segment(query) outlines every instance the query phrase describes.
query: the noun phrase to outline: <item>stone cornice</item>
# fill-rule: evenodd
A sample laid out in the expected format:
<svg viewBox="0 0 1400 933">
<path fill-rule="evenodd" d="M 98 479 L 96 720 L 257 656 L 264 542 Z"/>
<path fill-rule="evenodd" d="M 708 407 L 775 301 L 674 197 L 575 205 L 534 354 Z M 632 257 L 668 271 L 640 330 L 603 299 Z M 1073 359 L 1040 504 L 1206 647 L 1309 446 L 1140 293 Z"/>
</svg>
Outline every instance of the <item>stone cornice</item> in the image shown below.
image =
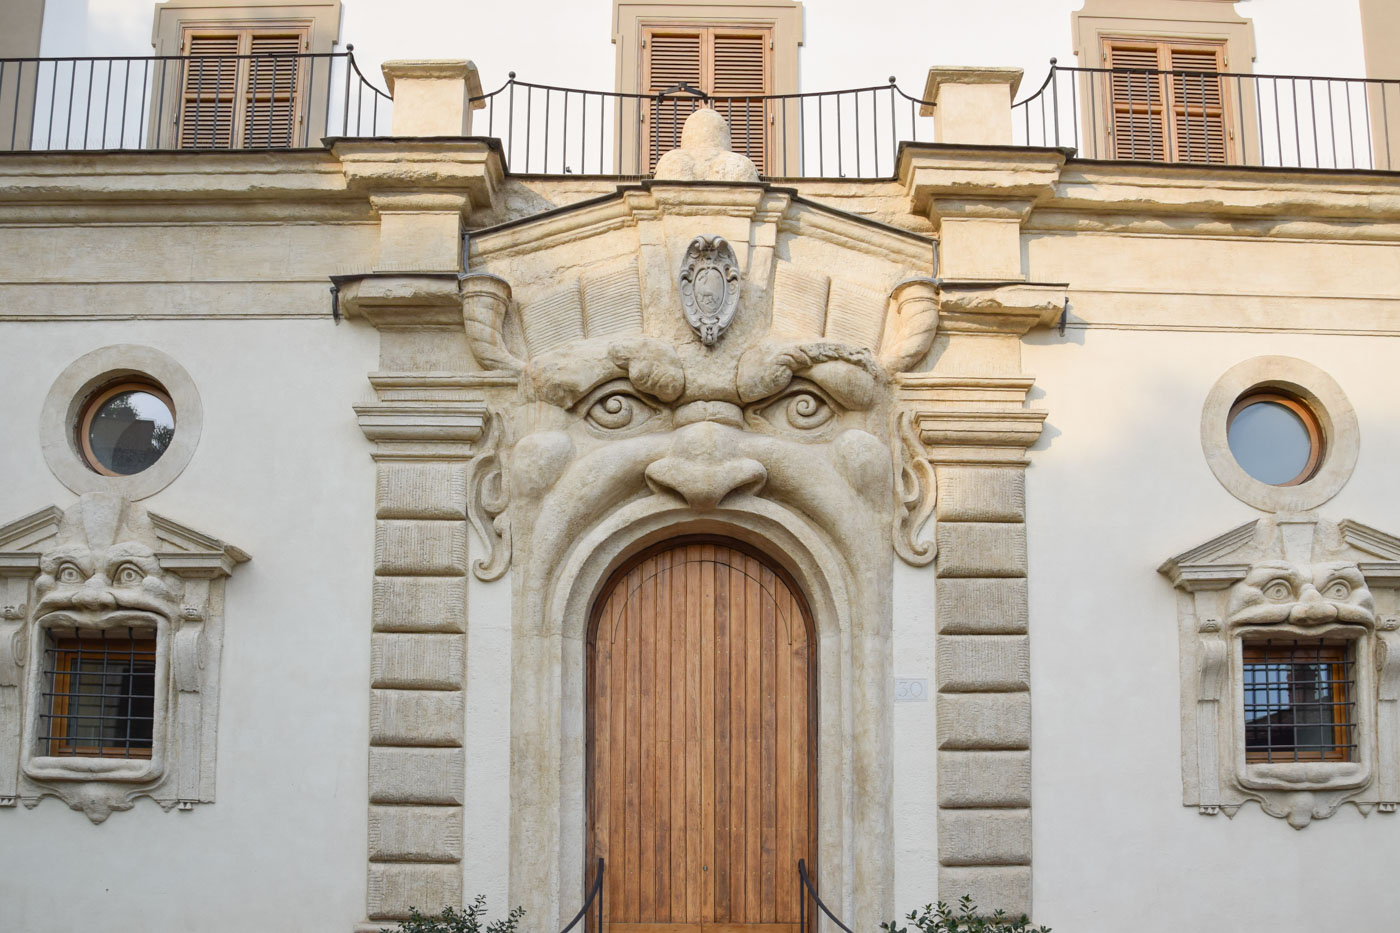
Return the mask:
<svg viewBox="0 0 1400 933">
<path fill-rule="evenodd" d="M 504 177 L 505 165 L 499 140 L 489 138 L 409 138 L 382 137 L 371 139 L 330 139 L 331 153 L 341 161 L 347 185 L 351 190 L 373 192 L 454 193 L 464 197 L 463 209 L 491 208 L 495 202 Z"/>
<path fill-rule="evenodd" d="M 1052 194 L 1039 202 L 1028 227 L 1039 228 L 1042 215 L 1074 214 L 1132 215 L 1134 223 L 1168 215 L 1189 216 L 1205 219 L 1239 219 L 1268 218 L 1272 229 L 1282 220 L 1303 219 L 1400 224 L 1400 172 L 1380 172 L 1150 164 L 1127 162 L 1095 162 L 1075 160 L 1065 165 Z"/>
<path fill-rule="evenodd" d="M 940 329 L 947 333 L 1008 334 L 1023 335 L 1037 326 L 1049 326 L 1059 319 L 1064 310 L 1069 288 L 1068 284 L 964 280 L 941 280 L 939 287 Z"/>
<path fill-rule="evenodd" d="M 1029 376 L 983 377 L 938 376 L 929 374 L 902 374 L 897 379 L 897 404 L 910 413 L 916 437 L 931 462 L 1005 465 L 1026 463 L 1026 451 L 1039 437 L 1048 412 L 1024 408 L 1024 399 L 1035 381 Z"/>
<path fill-rule="evenodd" d="M 337 299 L 340 312 L 347 316 L 364 318 L 376 327 L 395 326 L 446 325 L 462 326 L 462 302 L 459 290 L 460 275 L 454 271 L 426 271 L 422 272 L 375 272 L 351 275 L 332 276 L 331 280 L 338 292 Z"/>
<path fill-rule="evenodd" d="M 937 214 L 936 205 L 941 201 L 965 211 L 971 204 L 998 200 L 1035 201 L 1050 196 L 1067 158 L 1065 150 L 1034 147 L 991 147 L 928 143 L 902 143 L 899 148 L 896 174 L 910 200 L 910 212 L 920 215 Z"/>
<path fill-rule="evenodd" d="M 7 221 L 182 221 L 218 219 L 253 220 L 313 219 L 318 220 L 370 219 L 369 204 L 349 190 L 338 159 L 323 149 L 267 151 L 150 151 L 75 153 L 31 152 L 0 153 L 0 210 Z"/>
</svg>

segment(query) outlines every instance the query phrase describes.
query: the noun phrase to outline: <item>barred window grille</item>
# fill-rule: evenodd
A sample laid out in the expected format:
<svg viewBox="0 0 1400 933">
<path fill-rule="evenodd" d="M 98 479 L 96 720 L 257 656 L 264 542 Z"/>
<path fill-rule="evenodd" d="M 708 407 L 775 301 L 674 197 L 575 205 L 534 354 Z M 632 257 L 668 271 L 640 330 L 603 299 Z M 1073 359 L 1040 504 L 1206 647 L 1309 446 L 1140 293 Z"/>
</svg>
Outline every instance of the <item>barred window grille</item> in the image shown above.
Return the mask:
<svg viewBox="0 0 1400 933">
<path fill-rule="evenodd" d="M 1245 642 L 1243 646 L 1243 692 L 1246 756 L 1250 762 L 1347 761 L 1356 760 L 1356 681 L 1354 656 L 1347 642 L 1312 639 L 1272 639 Z"/>
<path fill-rule="evenodd" d="M 156 644 L 153 631 L 131 628 L 98 630 L 49 630 L 43 670 L 44 684 L 38 741 L 41 755 L 70 757 L 151 758 L 153 742 Z"/>
</svg>

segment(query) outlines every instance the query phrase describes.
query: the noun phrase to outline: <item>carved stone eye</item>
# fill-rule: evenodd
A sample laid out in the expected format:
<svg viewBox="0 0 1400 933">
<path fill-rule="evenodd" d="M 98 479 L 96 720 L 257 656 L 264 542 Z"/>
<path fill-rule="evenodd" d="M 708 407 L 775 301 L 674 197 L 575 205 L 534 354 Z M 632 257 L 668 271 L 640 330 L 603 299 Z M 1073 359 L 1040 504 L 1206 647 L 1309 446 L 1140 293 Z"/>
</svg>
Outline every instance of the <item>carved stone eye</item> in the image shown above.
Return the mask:
<svg viewBox="0 0 1400 933">
<path fill-rule="evenodd" d="M 655 409 L 634 394 L 624 391 L 613 391 L 596 400 L 586 411 L 585 418 L 591 425 L 606 431 L 616 431 L 641 425 L 655 414 Z"/>
<path fill-rule="evenodd" d="M 1324 591 L 1324 596 L 1329 599 L 1338 600 L 1343 600 L 1349 598 L 1351 591 L 1350 585 L 1339 579 L 1328 584 Z"/>
<path fill-rule="evenodd" d="M 127 586 L 139 584 L 144 578 L 145 574 L 139 567 L 134 564 L 127 563 L 118 568 L 113 578 L 113 582 L 119 586 Z"/>
<path fill-rule="evenodd" d="M 66 584 L 74 585 L 82 583 L 85 578 L 81 571 L 74 564 L 65 564 L 60 567 L 56 576 L 58 582 Z"/>
<path fill-rule="evenodd" d="M 814 430 L 828 423 L 836 414 L 832 405 L 818 392 L 805 388 L 796 388 L 764 408 L 760 414 L 771 423 L 776 422 L 781 426 L 785 426 L 802 431 Z"/>
<path fill-rule="evenodd" d="M 1264 587 L 1263 591 L 1265 596 L 1272 600 L 1281 601 L 1293 598 L 1293 590 L 1291 584 L 1284 580 L 1279 579 L 1271 582 Z"/>
</svg>

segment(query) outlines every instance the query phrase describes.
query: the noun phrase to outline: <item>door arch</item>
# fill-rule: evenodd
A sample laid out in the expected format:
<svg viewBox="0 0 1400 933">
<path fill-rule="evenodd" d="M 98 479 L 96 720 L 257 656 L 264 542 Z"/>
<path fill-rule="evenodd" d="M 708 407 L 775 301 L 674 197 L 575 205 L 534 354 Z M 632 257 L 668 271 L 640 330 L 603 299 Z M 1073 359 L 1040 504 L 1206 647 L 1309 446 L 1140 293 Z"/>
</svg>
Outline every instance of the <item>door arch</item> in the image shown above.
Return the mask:
<svg viewBox="0 0 1400 933">
<path fill-rule="evenodd" d="M 691 536 L 669 540 L 640 553 L 614 573 L 594 603 L 588 631 L 587 795 L 589 864 L 606 858 L 604 923 L 616 933 L 799 933 L 798 858 L 814 863 L 816 832 L 816 654 L 811 614 L 794 580 L 762 553 L 732 538 Z"/>
</svg>

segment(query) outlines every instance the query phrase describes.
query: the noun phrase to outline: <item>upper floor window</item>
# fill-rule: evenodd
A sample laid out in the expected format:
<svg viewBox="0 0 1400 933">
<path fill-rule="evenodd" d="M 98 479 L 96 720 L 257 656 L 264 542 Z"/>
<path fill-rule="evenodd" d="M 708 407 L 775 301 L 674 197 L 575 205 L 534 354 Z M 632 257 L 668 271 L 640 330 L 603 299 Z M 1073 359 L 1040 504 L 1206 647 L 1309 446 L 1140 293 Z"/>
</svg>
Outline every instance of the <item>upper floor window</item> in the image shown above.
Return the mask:
<svg viewBox="0 0 1400 933">
<path fill-rule="evenodd" d="M 619 101 L 616 171 L 621 174 L 650 174 L 661 156 L 678 145 L 685 118 L 706 101 L 729 122 L 732 148 L 752 160 L 761 175 L 782 173 L 782 151 L 798 152 L 797 120 L 780 121 L 779 104 L 763 97 L 798 93 L 798 49 L 802 42 L 802 5 L 794 0 L 730 0 L 723 4 L 691 0 L 613 0 L 613 40 L 618 49 L 617 90 L 628 97 Z"/>
<path fill-rule="evenodd" d="M 772 32 L 770 28 L 709 26 L 673 27 L 645 27 L 642 40 L 644 93 L 654 95 L 681 93 L 682 97 L 648 102 L 644 112 L 648 172 L 654 171 L 659 156 L 679 145 L 680 132 L 686 117 L 698 106 L 698 99 L 686 100 L 686 88 L 711 97 L 713 107 L 729 122 L 733 149 L 751 159 L 761 174 L 765 173 L 771 117 L 765 102 L 752 99 L 772 92 L 771 64 Z"/>
<path fill-rule="evenodd" d="M 308 49 L 306 25 L 280 28 L 250 28 L 186 29 L 182 52 L 187 57 L 181 82 L 179 148 L 261 148 L 288 147 L 301 137 L 300 126 L 305 117 L 303 96 L 308 61 L 300 55 Z"/>
<path fill-rule="evenodd" d="M 1108 76 L 1111 119 L 1108 126 L 1114 158 L 1159 161 L 1226 162 L 1229 155 L 1227 111 L 1228 87 L 1220 72 L 1224 71 L 1224 43 L 1176 40 L 1108 39 L 1104 40 L 1104 61 L 1114 72 Z"/>
</svg>

